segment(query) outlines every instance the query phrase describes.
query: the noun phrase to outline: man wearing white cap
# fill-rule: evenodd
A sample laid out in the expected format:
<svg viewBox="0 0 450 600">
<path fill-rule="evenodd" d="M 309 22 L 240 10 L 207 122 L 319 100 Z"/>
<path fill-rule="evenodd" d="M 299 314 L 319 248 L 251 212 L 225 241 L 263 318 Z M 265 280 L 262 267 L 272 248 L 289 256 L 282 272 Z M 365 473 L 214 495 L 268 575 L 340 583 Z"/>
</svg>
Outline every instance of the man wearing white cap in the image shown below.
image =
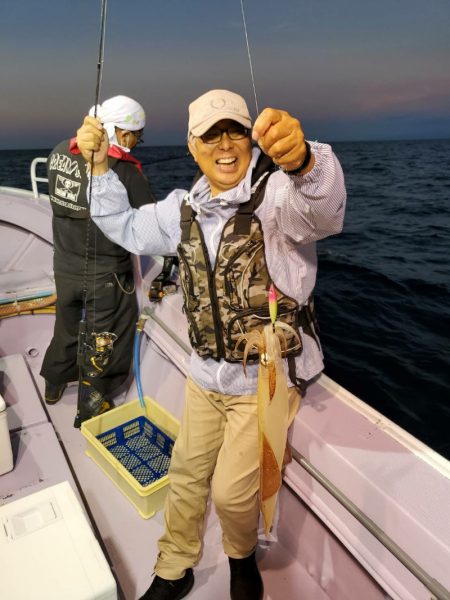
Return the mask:
<svg viewBox="0 0 450 600">
<path fill-rule="evenodd" d="M 87 366 L 83 373 L 76 427 L 84 420 L 109 409 L 112 405 L 112 396 L 128 377 L 131 360 L 133 339 L 137 313 L 131 258 L 128 251 L 111 241 L 92 223 L 88 226 L 90 215 L 86 196 L 88 188 L 87 166 L 77 147 L 77 139 L 60 142 L 52 151 L 47 161 L 50 200 L 53 212 L 54 269 L 57 296 L 54 334 L 43 361 L 41 373 L 45 380 L 45 401 L 52 405 L 60 400 L 68 382 L 79 380 L 79 367 L 77 363 L 78 330 L 85 302 L 87 311 L 88 335 L 95 324 L 96 332 L 111 332 L 118 338 L 113 344 L 112 354 L 101 364 L 88 353 L 84 356 Z M 130 152 L 141 139 L 145 123 L 145 114 L 141 104 L 125 96 L 114 96 L 97 107 L 97 115 L 104 124 L 109 140 L 108 163 L 127 190 L 131 205 L 136 208 L 154 201 L 153 194 L 139 162 Z M 94 106 L 89 113 L 94 115 Z"/>
<path fill-rule="evenodd" d="M 103 124 L 104 128 L 107 133 L 110 144 L 118 147 L 126 153 L 129 153 L 141 140 L 145 124 L 145 113 L 141 105 L 133 99 L 122 95 L 118 95 L 104 101 L 102 105 L 97 105 L 97 116 Z M 92 107 L 89 112 L 92 117 L 95 113 L 95 107 Z"/>
<path fill-rule="evenodd" d="M 250 352 L 245 376 L 242 366 L 243 352 L 236 345 L 241 334 L 257 329 L 261 322 L 271 322 L 267 291 L 271 282 L 278 292 L 280 317 L 295 327 L 302 344 L 287 349 L 283 362 L 289 383 L 289 423 L 294 417 L 306 384 L 323 369 L 322 353 L 317 334 L 311 298 L 317 271 L 316 241 L 342 231 L 346 197 L 343 172 L 329 145 L 306 141 L 300 122 L 283 110 L 265 108 L 253 125 L 244 98 L 228 90 L 210 90 L 189 105 L 188 147 L 202 174 L 190 191 L 176 189 L 164 200 L 142 212 L 131 208 L 124 188 L 105 159 L 107 144 L 100 124 L 89 116 L 78 131 L 79 147 L 86 159 L 95 151 L 91 211 L 96 224 L 118 243 L 136 253 L 162 255 L 178 253 L 184 301 L 192 347 L 190 373 L 186 386 L 186 405 L 180 432 L 174 447 L 169 474 L 170 485 L 165 512 L 165 532 L 160 540 L 154 580 L 140 600 L 181 600 L 194 586 L 193 568 L 200 557 L 204 516 L 210 491 L 223 530 L 223 546 L 230 563 L 230 592 L 232 600 L 261 600 L 264 588 L 255 557 L 258 529 L 260 481 L 257 399 L 258 353 Z"/>
</svg>

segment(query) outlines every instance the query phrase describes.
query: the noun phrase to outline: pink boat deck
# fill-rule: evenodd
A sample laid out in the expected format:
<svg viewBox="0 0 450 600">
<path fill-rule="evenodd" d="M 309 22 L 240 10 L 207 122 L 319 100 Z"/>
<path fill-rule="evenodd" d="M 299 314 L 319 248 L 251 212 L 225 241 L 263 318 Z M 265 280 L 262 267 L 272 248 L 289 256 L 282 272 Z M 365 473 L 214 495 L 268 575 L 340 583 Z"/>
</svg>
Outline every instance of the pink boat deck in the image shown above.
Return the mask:
<svg viewBox="0 0 450 600">
<path fill-rule="evenodd" d="M 34 379 L 22 356 L 15 354 L 0 359 L 0 365 L 5 374 L 3 382 L 3 392 L 8 408 L 8 420 L 11 424 L 15 467 L 13 471 L 0 477 L 0 503 L 9 502 L 64 480 L 68 480 L 87 510 L 87 515 L 95 529 L 118 582 L 118 597 L 125 600 L 136 600 L 150 584 L 157 549 L 156 542 L 163 529 L 163 515 L 161 511 L 148 521 L 141 518 L 131 503 L 85 453 L 86 440 L 72 425 L 76 402 L 76 386 L 69 386 L 60 403 L 52 407 L 42 404 L 42 382 L 39 376 Z M 317 600 L 352 598 L 380 599 L 387 597 L 337 540 L 286 486 L 280 495 L 280 520 L 278 526 L 279 543 L 269 543 L 257 551 L 265 586 L 265 599 L 270 600 L 292 599 Z M 204 550 L 199 564 L 195 570 L 196 582 L 190 597 L 200 600 L 228 600 L 229 574 L 227 559 L 222 550 L 220 528 L 214 509 L 210 509 L 207 517 Z M 294 523 L 296 531 L 294 542 L 299 549 L 295 556 L 283 543 L 283 539 Z M 327 566 L 332 564 L 334 569 L 327 572 Z M 326 561 L 320 554 L 327 552 Z M 304 557 L 300 562 L 297 554 Z"/>
</svg>

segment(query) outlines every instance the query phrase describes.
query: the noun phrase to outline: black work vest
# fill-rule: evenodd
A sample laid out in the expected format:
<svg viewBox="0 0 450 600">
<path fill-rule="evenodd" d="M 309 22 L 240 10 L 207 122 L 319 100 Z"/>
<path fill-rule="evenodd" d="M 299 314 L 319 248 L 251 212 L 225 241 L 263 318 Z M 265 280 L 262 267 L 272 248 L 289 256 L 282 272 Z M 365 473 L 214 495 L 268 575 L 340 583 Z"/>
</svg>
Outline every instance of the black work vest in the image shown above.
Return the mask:
<svg viewBox="0 0 450 600">
<path fill-rule="evenodd" d="M 88 166 L 81 154 L 72 154 L 69 149 L 69 140 L 65 140 L 54 148 L 47 161 L 48 185 L 50 200 L 54 217 L 66 217 L 74 219 L 89 219 L 89 207 L 87 201 L 88 180 L 87 173 Z M 108 157 L 109 168 L 113 168 L 118 161 L 114 158 Z"/>
<path fill-rule="evenodd" d="M 52 151 L 47 161 L 47 170 L 49 182 L 49 194 L 53 215 L 54 269 L 56 275 L 79 279 L 87 267 L 89 276 L 93 277 L 112 272 L 123 273 L 131 270 L 132 264 L 129 252 L 122 247 L 109 240 L 95 224 L 88 221 L 90 214 L 87 200 L 88 180 L 85 162 L 81 154 L 72 154 L 69 149 L 70 139 L 59 143 Z M 115 171 L 126 188 L 129 195 L 130 205 L 137 208 L 143 204 L 154 200 L 149 184 L 133 163 L 123 161 L 108 156 L 108 166 Z M 93 259 L 86 264 L 86 254 Z"/>
</svg>

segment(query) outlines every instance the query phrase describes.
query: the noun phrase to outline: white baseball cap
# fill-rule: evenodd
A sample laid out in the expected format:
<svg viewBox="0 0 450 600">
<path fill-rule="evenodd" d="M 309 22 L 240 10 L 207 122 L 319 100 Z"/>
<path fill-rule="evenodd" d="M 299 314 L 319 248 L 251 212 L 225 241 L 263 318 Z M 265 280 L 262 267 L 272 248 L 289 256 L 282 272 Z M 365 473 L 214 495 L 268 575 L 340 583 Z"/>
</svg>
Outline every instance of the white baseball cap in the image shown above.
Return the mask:
<svg viewBox="0 0 450 600">
<path fill-rule="evenodd" d="M 203 135 L 209 128 L 222 119 L 231 119 L 241 124 L 245 127 L 250 128 L 252 124 L 246 102 L 240 95 L 226 90 L 210 90 L 192 102 L 189 106 L 189 114 L 188 133 L 197 137 Z"/>
</svg>

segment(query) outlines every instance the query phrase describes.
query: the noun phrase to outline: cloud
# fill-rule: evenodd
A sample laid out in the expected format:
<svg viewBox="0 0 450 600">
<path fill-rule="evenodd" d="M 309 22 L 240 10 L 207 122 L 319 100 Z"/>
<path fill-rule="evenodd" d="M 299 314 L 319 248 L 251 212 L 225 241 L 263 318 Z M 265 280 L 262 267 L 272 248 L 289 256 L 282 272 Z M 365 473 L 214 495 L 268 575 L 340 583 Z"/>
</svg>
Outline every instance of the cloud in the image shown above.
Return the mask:
<svg viewBox="0 0 450 600">
<path fill-rule="evenodd" d="M 443 110 L 450 114 L 450 81 L 444 80 L 417 80 L 407 82 L 403 81 L 387 83 L 380 83 L 376 85 L 360 88 L 358 95 L 354 100 L 355 108 L 362 114 L 383 114 L 395 112 L 408 112 L 412 110 L 428 113 Z"/>
</svg>

